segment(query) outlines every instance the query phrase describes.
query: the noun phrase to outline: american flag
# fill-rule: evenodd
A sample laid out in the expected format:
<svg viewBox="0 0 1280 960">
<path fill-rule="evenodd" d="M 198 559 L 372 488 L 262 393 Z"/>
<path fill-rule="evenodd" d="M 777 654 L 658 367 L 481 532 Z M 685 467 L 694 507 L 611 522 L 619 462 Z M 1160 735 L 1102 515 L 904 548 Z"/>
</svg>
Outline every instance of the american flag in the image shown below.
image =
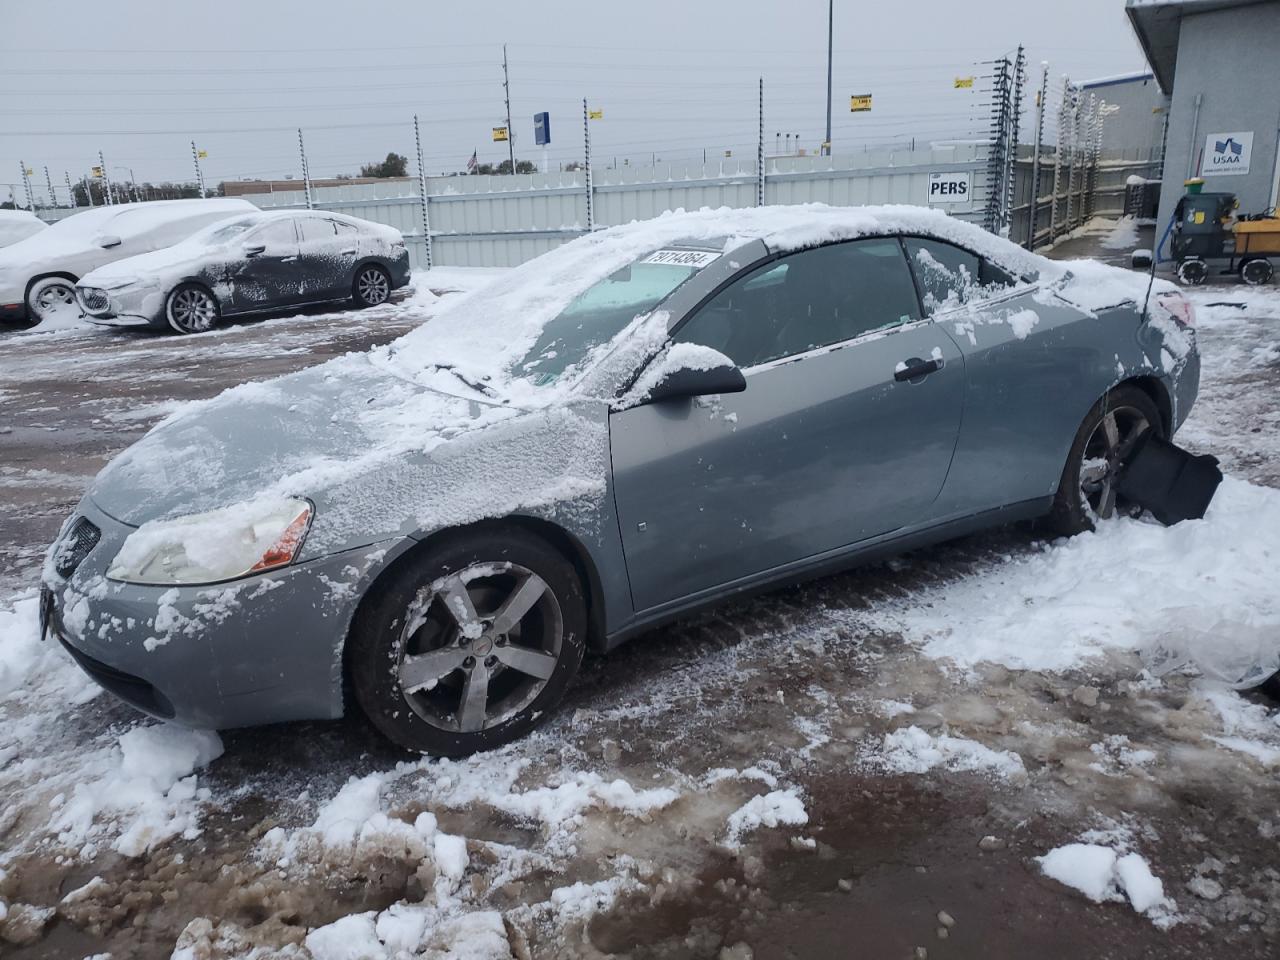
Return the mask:
<svg viewBox="0 0 1280 960">
<path fill-rule="evenodd" d="M 466 165 L 468 173 L 474 173 L 478 167 L 477 151 L 473 151 L 472 157 L 468 160 Z"/>
</svg>

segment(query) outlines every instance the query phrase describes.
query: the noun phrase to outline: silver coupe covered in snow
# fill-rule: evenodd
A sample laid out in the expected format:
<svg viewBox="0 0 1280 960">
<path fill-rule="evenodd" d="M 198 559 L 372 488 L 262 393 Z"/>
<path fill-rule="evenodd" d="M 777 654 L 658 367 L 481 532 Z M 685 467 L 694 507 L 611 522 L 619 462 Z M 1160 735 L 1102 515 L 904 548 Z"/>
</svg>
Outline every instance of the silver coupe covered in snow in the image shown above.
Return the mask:
<svg viewBox="0 0 1280 960">
<path fill-rule="evenodd" d="M 390 345 L 266 383 L 244 385 L 172 416 L 98 475 L 50 551 L 44 572 L 43 619 L 81 665 L 106 688 L 150 714 L 210 728 L 342 715 L 345 690 L 381 731 L 409 749 L 453 756 L 498 745 L 527 732 L 558 703 L 588 648 L 598 651 L 728 596 L 796 580 L 1007 521 L 1041 518 L 1071 534 L 1127 508 L 1113 482 L 1135 440 L 1149 430 L 1168 437 L 1185 419 L 1198 390 L 1199 362 L 1187 303 L 1166 284 L 1095 263 L 1053 263 L 940 213 L 908 207 L 846 208 L 807 206 L 681 213 L 592 233 L 519 268 Z"/>
<path fill-rule="evenodd" d="M 409 257 L 401 232 L 391 227 L 336 213 L 304 210 L 255 212 L 221 221 L 170 248 L 120 261 L 86 275 L 76 287 L 77 298 L 91 321 L 107 325 L 148 326 L 184 333 L 207 332 L 223 317 L 350 299 L 360 307 L 378 306 L 409 282 Z"/>
</svg>

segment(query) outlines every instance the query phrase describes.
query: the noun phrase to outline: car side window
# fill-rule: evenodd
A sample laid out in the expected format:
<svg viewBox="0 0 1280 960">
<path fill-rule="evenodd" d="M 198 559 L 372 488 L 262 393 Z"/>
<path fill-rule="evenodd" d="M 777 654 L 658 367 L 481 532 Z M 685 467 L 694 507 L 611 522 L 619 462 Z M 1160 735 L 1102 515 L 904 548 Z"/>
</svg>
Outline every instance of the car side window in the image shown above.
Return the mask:
<svg viewBox="0 0 1280 960">
<path fill-rule="evenodd" d="M 764 265 L 740 277 L 716 295 L 674 334 L 675 341 L 707 345 L 729 356 L 740 367 L 754 366 L 920 319 L 919 300 L 897 238 L 878 238 L 838 243 L 796 253 Z"/>
<path fill-rule="evenodd" d="M 321 241 L 333 239 L 336 233 L 333 221 L 325 219 L 307 217 L 309 218 L 299 218 L 297 222 L 300 230 L 300 237 L 303 242 L 314 241 Z"/>
<path fill-rule="evenodd" d="M 931 315 L 939 310 L 965 303 L 976 297 L 990 294 L 1006 287 L 1013 286 L 1017 281 L 1005 271 L 970 251 L 945 242 L 926 238 L 906 237 L 904 243 L 910 263 L 918 284 L 926 312 Z"/>
<path fill-rule="evenodd" d="M 358 235 L 360 231 L 355 225 L 344 223 L 340 221 L 330 221 L 333 225 L 336 231 L 339 236 L 353 236 Z"/>
<path fill-rule="evenodd" d="M 251 239 L 247 239 L 245 243 L 259 243 L 264 245 L 269 253 L 285 248 L 291 248 L 297 245 L 293 219 L 281 219 L 269 223 L 258 229 Z"/>
</svg>

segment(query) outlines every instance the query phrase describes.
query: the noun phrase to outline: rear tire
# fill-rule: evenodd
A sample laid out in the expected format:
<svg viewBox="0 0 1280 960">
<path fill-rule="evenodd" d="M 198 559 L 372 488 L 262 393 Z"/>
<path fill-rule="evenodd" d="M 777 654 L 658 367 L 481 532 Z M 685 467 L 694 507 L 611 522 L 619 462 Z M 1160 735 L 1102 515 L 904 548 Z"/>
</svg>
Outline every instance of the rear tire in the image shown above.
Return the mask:
<svg viewBox="0 0 1280 960">
<path fill-rule="evenodd" d="M 1071 536 L 1094 529 L 1096 522 L 1118 514 L 1132 514 L 1135 508 L 1118 497 L 1114 489 L 1116 478 L 1136 440 L 1148 430 L 1155 430 L 1158 436 L 1164 436 L 1164 426 L 1156 405 L 1146 393 L 1137 387 L 1122 385 L 1112 390 L 1097 402 L 1085 417 L 1072 444 L 1048 520 L 1050 526 L 1060 535 Z"/>
<path fill-rule="evenodd" d="M 521 737 L 545 719 L 562 698 L 579 667 L 585 648 L 587 617 L 584 589 L 573 565 L 553 547 L 519 528 L 492 528 L 446 537 L 415 561 L 392 571 L 364 601 L 350 632 L 345 660 L 355 699 L 370 721 L 389 739 L 411 751 L 453 758 L 491 749 Z"/>
<path fill-rule="evenodd" d="M 216 298 L 207 288 L 195 283 L 184 283 L 175 288 L 166 299 L 165 308 L 165 317 L 171 329 L 181 334 L 190 334 L 207 332 L 215 326 L 220 318 L 220 309 Z"/>
<path fill-rule="evenodd" d="M 366 264 L 357 270 L 353 284 L 353 299 L 357 307 L 364 308 L 379 306 L 387 302 L 391 291 L 391 279 L 389 273 L 381 267 L 374 264 Z"/>
<path fill-rule="evenodd" d="M 1243 282 L 1251 286 L 1259 286 L 1267 284 L 1273 279 L 1274 269 L 1270 261 L 1264 257 L 1247 261 L 1240 268 L 1240 277 Z"/>
</svg>

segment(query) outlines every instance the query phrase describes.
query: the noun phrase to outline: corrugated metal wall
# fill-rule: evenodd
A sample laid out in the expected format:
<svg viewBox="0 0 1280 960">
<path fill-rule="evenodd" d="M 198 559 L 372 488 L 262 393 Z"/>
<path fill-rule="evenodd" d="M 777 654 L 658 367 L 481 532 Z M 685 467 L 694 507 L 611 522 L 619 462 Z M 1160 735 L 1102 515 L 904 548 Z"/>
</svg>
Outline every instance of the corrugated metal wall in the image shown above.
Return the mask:
<svg viewBox="0 0 1280 960">
<path fill-rule="evenodd" d="M 508 176 L 453 176 L 427 180 L 433 263 L 444 265 L 477 266 L 515 266 L 587 231 L 585 172 Z M 963 219 L 979 220 L 985 203 L 986 144 L 961 144 L 937 149 L 872 151 L 844 156 L 768 159 L 765 172 L 766 204 L 820 202 L 838 205 L 893 203 L 927 204 L 930 172 L 971 172 L 972 194 L 968 203 L 945 208 Z M 703 163 L 645 165 L 594 169 L 593 209 L 596 228 L 648 218 L 669 210 L 753 206 L 756 200 L 757 180 L 755 160 L 724 159 Z M 365 184 L 313 190 L 313 206 L 392 225 L 406 234 L 415 267 L 425 265 L 422 212 L 416 181 L 385 184 Z M 305 207 L 305 193 L 301 190 L 245 197 L 264 208 Z"/>
</svg>

